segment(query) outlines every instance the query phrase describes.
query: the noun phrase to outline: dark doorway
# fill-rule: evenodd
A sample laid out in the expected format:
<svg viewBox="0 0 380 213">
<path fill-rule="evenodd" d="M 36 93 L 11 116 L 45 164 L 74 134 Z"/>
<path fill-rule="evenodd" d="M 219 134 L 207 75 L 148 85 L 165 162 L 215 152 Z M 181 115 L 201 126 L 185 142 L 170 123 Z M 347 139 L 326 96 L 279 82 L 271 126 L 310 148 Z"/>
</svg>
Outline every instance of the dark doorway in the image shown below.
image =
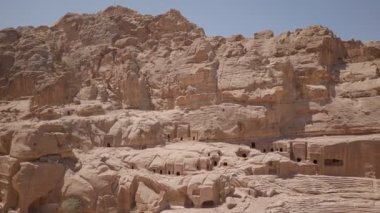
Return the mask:
<svg viewBox="0 0 380 213">
<path fill-rule="evenodd" d="M 252 142 L 251 144 L 251 148 L 256 148 L 256 146 L 255 142 Z"/>
<path fill-rule="evenodd" d="M 244 153 L 243 152 L 242 157 L 246 158 L 248 156 L 246 155 L 248 154 Z"/>
<path fill-rule="evenodd" d="M 295 159 L 298 161 L 296 162 L 301 162 L 302 159 L 300 158 Z"/>
<path fill-rule="evenodd" d="M 164 173 L 162 172 L 164 171 L 160 170 L 160 174 Z"/>
<path fill-rule="evenodd" d="M 203 202 L 201 207 L 204 208 L 213 208 L 215 205 L 213 201 L 206 201 L 204 202 Z"/>
<path fill-rule="evenodd" d="M 215 160 L 214 162 L 214 166 L 217 166 L 217 162 Z"/>
<path fill-rule="evenodd" d="M 266 149 L 263 149 L 263 153 L 266 153 Z"/>
<path fill-rule="evenodd" d="M 283 150 L 284 149 L 280 148 L 280 152 L 283 152 Z"/>
<path fill-rule="evenodd" d="M 179 176 L 180 176 L 180 172 L 177 172 L 176 175 Z"/>
<path fill-rule="evenodd" d="M 183 138 L 183 137 L 181 137 L 180 139 L 182 142 Z"/>
<path fill-rule="evenodd" d="M 224 161 L 223 166 L 227 166 L 228 164 L 229 163 L 225 162 Z"/>
<path fill-rule="evenodd" d="M 269 150 L 272 152 L 275 150 L 272 148 Z"/>
<path fill-rule="evenodd" d="M 169 176 L 171 173 L 169 170 L 168 172 Z"/>
<path fill-rule="evenodd" d="M 193 136 L 193 140 L 195 140 L 195 136 Z"/>
<path fill-rule="evenodd" d="M 315 164 L 318 164 L 318 161 L 317 160 L 313 160 L 314 165 Z"/>
<path fill-rule="evenodd" d="M 110 143 L 107 143 L 107 147 L 111 147 Z"/>
</svg>

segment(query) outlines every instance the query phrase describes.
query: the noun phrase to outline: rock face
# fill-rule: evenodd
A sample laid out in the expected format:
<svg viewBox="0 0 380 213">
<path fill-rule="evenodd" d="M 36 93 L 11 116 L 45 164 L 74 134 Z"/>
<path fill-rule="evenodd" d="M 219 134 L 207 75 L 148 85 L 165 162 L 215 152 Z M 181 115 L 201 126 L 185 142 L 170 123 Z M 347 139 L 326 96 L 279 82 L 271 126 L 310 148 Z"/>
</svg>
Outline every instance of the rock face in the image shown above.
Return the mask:
<svg viewBox="0 0 380 213">
<path fill-rule="evenodd" d="M 96 14 L 66 14 L 53 26 L 8 28 L 0 31 L 0 212 L 187 212 L 208 212 L 207 207 L 222 212 L 329 212 L 379 212 L 380 202 L 380 42 L 343 41 L 330 30 L 322 26 L 315 26 L 275 35 L 270 31 L 257 32 L 250 38 L 237 35 L 226 38 L 205 36 L 204 30 L 189 22 L 176 9 L 157 16 L 143 15 L 124 7 L 110 7 Z"/>
</svg>

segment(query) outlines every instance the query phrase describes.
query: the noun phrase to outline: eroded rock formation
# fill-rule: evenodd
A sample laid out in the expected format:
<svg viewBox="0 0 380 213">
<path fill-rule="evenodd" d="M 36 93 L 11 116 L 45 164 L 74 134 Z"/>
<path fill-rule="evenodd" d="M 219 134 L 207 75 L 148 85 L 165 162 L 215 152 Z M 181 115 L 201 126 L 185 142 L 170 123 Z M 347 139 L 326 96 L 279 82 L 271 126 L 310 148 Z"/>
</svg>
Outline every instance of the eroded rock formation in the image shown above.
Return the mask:
<svg viewBox="0 0 380 213">
<path fill-rule="evenodd" d="M 339 208 L 343 212 L 379 212 L 380 202 L 380 47 L 379 42 L 342 41 L 330 30 L 322 26 L 315 26 L 275 35 L 270 31 L 257 32 L 250 39 L 240 35 L 228 37 L 207 37 L 202 29 L 191 23 L 174 9 L 157 16 L 143 15 L 124 7 L 110 7 L 96 14 L 67 14 L 52 26 L 8 28 L 0 31 L 0 212 L 142 212 L 208 212 L 204 208 L 214 208 L 218 211 L 245 212 L 328 212 Z"/>
</svg>

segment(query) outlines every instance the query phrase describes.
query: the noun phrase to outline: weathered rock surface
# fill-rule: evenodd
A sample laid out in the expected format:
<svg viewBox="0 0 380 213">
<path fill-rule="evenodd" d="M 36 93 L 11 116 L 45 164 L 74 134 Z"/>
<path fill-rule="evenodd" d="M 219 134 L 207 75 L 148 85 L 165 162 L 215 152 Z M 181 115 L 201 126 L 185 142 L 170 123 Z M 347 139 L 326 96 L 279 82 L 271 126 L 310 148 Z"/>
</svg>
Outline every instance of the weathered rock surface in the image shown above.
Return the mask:
<svg viewBox="0 0 380 213">
<path fill-rule="evenodd" d="M 248 38 L 238 35 L 227 37 L 207 37 L 202 29 L 191 23 L 174 9 L 157 16 L 143 15 L 124 7 L 110 7 L 96 14 L 66 14 L 54 26 L 22 27 L 0 30 L 0 212 L 69 212 L 75 210 L 87 212 L 208 212 L 212 209 L 221 212 L 378 212 L 380 203 L 380 42 L 343 41 L 330 30 L 322 26 L 315 26 L 275 35 L 270 31 L 258 32 Z"/>
</svg>

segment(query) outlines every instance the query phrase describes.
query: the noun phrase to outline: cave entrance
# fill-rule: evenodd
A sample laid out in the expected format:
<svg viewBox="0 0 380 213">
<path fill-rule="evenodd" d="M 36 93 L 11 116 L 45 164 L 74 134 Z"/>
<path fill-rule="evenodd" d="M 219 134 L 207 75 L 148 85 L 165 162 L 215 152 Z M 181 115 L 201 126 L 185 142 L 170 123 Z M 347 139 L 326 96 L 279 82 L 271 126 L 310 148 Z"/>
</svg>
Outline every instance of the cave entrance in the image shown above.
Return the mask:
<svg viewBox="0 0 380 213">
<path fill-rule="evenodd" d="M 251 148 L 256 148 L 256 146 L 255 142 L 252 142 L 251 144 Z"/>
<path fill-rule="evenodd" d="M 106 144 L 107 147 L 111 147 L 111 144 L 109 143 Z"/>
<path fill-rule="evenodd" d="M 213 208 L 215 206 L 214 201 L 206 201 L 204 202 L 203 202 L 201 207 L 204 208 Z"/>
</svg>

